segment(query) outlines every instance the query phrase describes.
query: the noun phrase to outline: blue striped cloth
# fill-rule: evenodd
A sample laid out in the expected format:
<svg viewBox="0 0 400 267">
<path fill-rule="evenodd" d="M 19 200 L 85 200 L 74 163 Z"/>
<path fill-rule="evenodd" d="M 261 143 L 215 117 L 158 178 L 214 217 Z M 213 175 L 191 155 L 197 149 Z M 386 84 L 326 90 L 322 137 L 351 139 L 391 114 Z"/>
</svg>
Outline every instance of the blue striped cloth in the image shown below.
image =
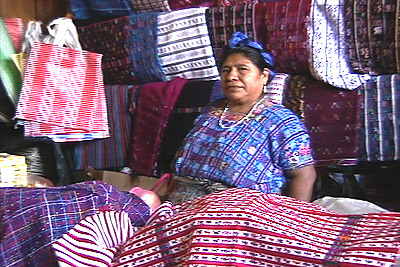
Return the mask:
<svg viewBox="0 0 400 267">
<path fill-rule="evenodd" d="M 75 170 L 83 170 L 90 166 L 99 169 L 108 169 L 126 166 L 128 151 L 130 147 L 131 125 L 132 127 L 131 115 L 129 111 L 129 92 L 135 90 L 136 87 L 131 85 L 106 85 L 105 88 L 108 118 L 110 127 L 110 138 L 83 142 L 78 142 L 73 145 L 74 163 Z"/>
<path fill-rule="evenodd" d="M 133 226 L 143 226 L 149 217 L 150 211 L 148 206 L 138 197 L 128 192 L 121 192 L 112 186 L 100 181 L 92 181 L 61 187 L 39 188 L 0 188 L 0 262 L 0 266 L 26 266 L 33 267 L 56 266 L 56 259 L 51 244 L 83 219 L 100 211 L 124 211 L 128 213 Z"/>
</svg>

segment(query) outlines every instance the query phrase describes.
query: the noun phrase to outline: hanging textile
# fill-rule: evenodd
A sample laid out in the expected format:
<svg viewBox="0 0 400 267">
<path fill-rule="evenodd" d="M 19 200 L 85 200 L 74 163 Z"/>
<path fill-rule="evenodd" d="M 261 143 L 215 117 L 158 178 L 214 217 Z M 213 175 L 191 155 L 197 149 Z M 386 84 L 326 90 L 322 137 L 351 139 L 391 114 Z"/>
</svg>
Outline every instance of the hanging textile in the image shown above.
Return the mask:
<svg viewBox="0 0 400 267">
<path fill-rule="evenodd" d="M 348 47 L 348 54 L 350 63 L 353 71 L 360 73 L 368 73 L 372 75 L 393 74 L 400 72 L 400 48 L 398 44 L 398 29 L 400 21 L 398 16 L 399 14 L 399 2 L 395 0 L 371 0 L 367 1 L 361 0 L 348 0 L 344 2 L 346 10 L 346 15 L 344 19 L 346 27 L 346 43 Z"/>
<path fill-rule="evenodd" d="M 103 55 L 102 64 L 102 68 L 105 84 L 134 84 L 137 80 L 131 71 L 130 58 L 126 48 L 130 36 L 127 33 L 127 25 L 129 24 L 130 16 L 122 17 L 102 22 L 79 27 L 77 28 L 80 41 L 84 50 L 89 50 Z"/>
<path fill-rule="evenodd" d="M 358 91 L 352 91 L 340 89 L 320 81 L 310 76 L 294 76 L 291 80 L 289 89 L 290 93 L 285 93 L 285 106 L 293 110 L 303 121 L 309 133 L 311 141 L 311 146 L 315 160 L 316 166 L 343 165 L 353 165 L 358 162 L 359 152 L 359 135 L 360 125 L 359 121 L 360 107 L 360 96 Z"/>
<path fill-rule="evenodd" d="M 263 39 L 266 50 L 272 53 L 276 67 L 276 71 L 292 74 L 296 74 L 309 73 L 308 60 L 309 51 L 307 48 L 307 31 L 308 17 L 310 13 L 310 8 L 311 0 L 286 0 L 282 1 L 269 1 L 265 3 L 256 4 L 255 11 L 257 17 L 260 17 L 265 26 L 257 29 L 259 31 L 258 35 Z"/>
<path fill-rule="evenodd" d="M 345 34 L 346 29 L 344 19 L 345 15 L 344 4 L 345 0 L 333 0 L 329 1 L 321 0 L 312 0 L 312 5 L 310 15 L 310 22 L 308 28 L 308 44 L 310 51 L 309 57 L 311 74 L 317 79 L 336 87 L 351 90 L 355 90 L 371 77 L 366 74 L 354 74 L 349 66 L 349 62 Z"/>
<path fill-rule="evenodd" d="M 140 93 L 138 99 L 138 104 L 134 116 L 132 145 L 130 163 L 130 167 L 138 173 L 149 176 L 156 176 L 157 164 L 160 149 L 160 145 L 164 135 L 167 124 L 174 107 L 183 87 L 187 83 L 187 79 L 177 78 L 168 82 L 158 82 L 145 84 L 139 87 Z"/>
<path fill-rule="evenodd" d="M 157 50 L 158 57 L 167 81 L 171 80 L 178 77 L 186 79 L 207 80 L 219 80 L 219 73 L 216 64 L 207 27 L 205 12 L 207 8 L 189 8 L 187 9 L 161 13 L 158 17 L 157 36 Z"/>
<path fill-rule="evenodd" d="M 137 87 L 130 85 L 106 85 L 105 90 L 107 105 L 107 112 L 110 128 L 110 138 L 76 143 L 73 145 L 74 161 L 75 170 L 84 170 L 90 166 L 96 169 L 107 169 L 120 168 L 128 165 L 128 161 L 127 157 L 129 152 L 132 129 L 132 121 L 131 114 L 129 110 L 130 99 L 131 99 L 130 95 L 133 94 Z"/>
<path fill-rule="evenodd" d="M 371 80 L 367 81 L 360 90 L 361 94 L 361 110 L 360 114 L 361 126 L 360 145 L 361 149 L 360 154 L 360 160 L 365 161 L 391 161 L 400 159 L 400 73 L 393 75 L 387 75 L 373 76 Z"/>
<path fill-rule="evenodd" d="M 254 13 L 255 11 L 255 4 L 247 4 L 245 5 L 238 5 L 223 7 L 213 7 L 206 10 L 207 18 L 207 22 L 209 29 L 209 33 L 212 40 L 215 51 L 215 55 L 218 61 L 222 55 L 222 48 L 227 45 L 232 36 L 233 33 L 237 31 L 242 31 L 252 39 L 258 42 L 261 42 L 256 34 L 258 32 L 265 32 L 264 28 L 256 32 L 256 27 L 262 27 L 262 20 L 256 18 Z"/>
</svg>

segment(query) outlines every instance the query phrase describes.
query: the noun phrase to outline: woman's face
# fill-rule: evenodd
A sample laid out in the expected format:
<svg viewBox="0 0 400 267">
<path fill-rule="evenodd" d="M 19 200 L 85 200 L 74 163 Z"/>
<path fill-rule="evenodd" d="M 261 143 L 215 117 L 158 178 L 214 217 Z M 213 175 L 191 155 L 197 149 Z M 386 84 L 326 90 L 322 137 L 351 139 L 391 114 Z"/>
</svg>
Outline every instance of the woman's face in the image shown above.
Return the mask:
<svg viewBox="0 0 400 267">
<path fill-rule="evenodd" d="M 257 66 L 242 53 L 235 53 L 228 56 L 224 62 L 221 69 L 221 84 L 223 92 L 232 104 L 246 105 L 247 104 L 252 105 L 258 100 L 262 92 L 262 88 L 268 79 L 268 69 L 264 69 L 262 73 Z"/>
</svg>

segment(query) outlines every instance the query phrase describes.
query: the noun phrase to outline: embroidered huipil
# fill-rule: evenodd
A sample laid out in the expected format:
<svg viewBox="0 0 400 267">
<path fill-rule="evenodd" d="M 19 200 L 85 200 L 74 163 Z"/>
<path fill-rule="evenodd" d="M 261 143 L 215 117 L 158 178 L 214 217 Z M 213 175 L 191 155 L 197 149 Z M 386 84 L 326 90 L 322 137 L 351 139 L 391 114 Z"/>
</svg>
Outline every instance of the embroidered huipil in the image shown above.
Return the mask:
<svg viewBox="0 0 400 267">
<path fill-rule="evenodd" d="M 276 105 L 265 99 L 253 112 L 248 119 L 233 127 L 224 129 L 219 124 L 220 117 L 226 104 L 226 99 L 211 106 L 196 119 L 194 126 L 185 138 L 182 146 L 177 153 L 175 168 L 176 173 L 180 176 L 204 179 L 221 182 L 229 186 L 255 189 L 267 193 L 280 193 L 282 188 L 286 185 L 284 170 L 296 169 L 313 163 L 309 135 L 298 117 L 289 110 L 281 105 Z M 223 125 L 228 126 L 244 117 L 229 113 L 221 118 Z"/>
</svg>

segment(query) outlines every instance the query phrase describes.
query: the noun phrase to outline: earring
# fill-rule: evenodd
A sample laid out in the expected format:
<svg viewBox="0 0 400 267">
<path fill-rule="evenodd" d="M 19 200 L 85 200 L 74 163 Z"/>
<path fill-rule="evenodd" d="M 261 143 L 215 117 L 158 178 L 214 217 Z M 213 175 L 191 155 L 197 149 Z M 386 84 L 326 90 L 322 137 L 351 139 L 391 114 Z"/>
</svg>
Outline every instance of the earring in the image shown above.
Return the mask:
<svg viewBox="0 0 400 267">
<path fill-rule="evenodd" d="M 262 90 L 265 95 L 267 92 L 267 85 L 265 84 L 264 83 L 263 88 Z"/>
</svg>

